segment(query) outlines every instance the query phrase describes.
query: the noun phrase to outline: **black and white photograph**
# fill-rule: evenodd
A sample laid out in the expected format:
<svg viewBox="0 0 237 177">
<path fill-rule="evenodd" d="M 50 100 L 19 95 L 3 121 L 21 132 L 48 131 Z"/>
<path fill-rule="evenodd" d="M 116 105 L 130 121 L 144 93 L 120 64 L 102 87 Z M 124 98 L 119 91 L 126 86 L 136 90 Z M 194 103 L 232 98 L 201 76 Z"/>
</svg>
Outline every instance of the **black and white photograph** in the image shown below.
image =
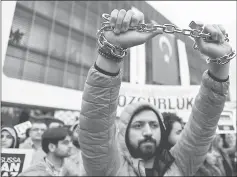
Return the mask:
<svg viewBox="0 0 237 177">
<path fill-rule="evenodd" d="M 5 1 L 1 2 L 2 12 L 1 117 L 1 176 L 13 177 L 18 176 L 158 176 L 237 176 L 236 123 L 236 1 L 73 1 Z"/>
</svg>

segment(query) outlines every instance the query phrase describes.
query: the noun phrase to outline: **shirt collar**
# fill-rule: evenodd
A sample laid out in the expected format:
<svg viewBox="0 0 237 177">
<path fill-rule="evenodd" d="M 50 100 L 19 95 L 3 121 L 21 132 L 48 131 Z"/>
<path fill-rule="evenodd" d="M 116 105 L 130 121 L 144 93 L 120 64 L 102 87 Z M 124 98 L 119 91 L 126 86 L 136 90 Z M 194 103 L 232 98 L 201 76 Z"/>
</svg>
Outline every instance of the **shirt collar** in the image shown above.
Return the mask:
<svg viewBox="0 0 237 177">
<path fill-rule="evenodd" d="M 53 175 L 54 176 L 62 176 L 62 174 L 63 168 L 62 168 L 64 164 L 64 163 L 63 161 L 62 167 L 59 168 L 55 167 L 53 163 L 46 157 L 44 159 L 48 168 Z"/>
</svg>

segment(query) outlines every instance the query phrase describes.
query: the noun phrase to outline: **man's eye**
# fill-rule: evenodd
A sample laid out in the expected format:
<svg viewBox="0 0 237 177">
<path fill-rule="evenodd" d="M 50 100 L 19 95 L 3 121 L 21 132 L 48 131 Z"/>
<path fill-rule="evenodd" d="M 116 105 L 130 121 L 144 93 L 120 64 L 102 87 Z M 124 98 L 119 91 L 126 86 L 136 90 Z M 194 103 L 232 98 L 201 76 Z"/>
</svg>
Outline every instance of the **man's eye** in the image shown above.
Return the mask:
<svg viewBox="0 0 237 177">
<path fill-rule="evenodd" d="M 132 126 L 137 129 L 140 128 L 141 128 L 141 124 L 136 124 Z"/>
<path fill-rule="evenodd" d="M 155 123 L 152 123 L 151 126 L 152 128 L 156 128 L 159 127 L 159 124 Z"/>
</svg>

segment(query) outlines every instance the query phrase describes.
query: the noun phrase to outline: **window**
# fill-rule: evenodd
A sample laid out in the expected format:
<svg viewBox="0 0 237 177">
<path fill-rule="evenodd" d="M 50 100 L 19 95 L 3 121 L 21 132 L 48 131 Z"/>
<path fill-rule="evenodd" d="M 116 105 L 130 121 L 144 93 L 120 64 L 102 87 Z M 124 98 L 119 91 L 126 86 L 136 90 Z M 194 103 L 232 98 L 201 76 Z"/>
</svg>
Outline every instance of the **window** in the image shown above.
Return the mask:
<svg viewBox="0 0 237 177">
<path fill-rule="evenodd" d="M 21 79 L 22 77 L 22 73 L 24 62 L 26 55 L 26 54 L 25 50 L 20 49 L 17 47 L 10 45 L 9 45 L 7 49 L 5 63 L 4 62 L 3 72 L 4 72 L 6 76 Z"/>
<path fill-rule="evenodd" d="M 51 25 L 49 21 L 43 19 L 37 16 L 36 16 L 34 21 L 34 25 L 32 25 L 32 29 L 30 33 L 29 42 L 29 47 L 32 48 L 42 51 L 46 53 L 48 51 L 49 43 L 48 39 L 49 39 Z"/>
<path fill-rule="evenodd" d="M 35 5 L 36 8 L 35 9 L 37 12 L 45 15 L 48 17 L 52 17 L 53 15 L 53 14 L 55 3 L 54 1 L 35 1 L 36 4 Z"/>
<path fill-rule="evenodd" d="M 63 60 L 65 60 L 66 55 L 67 44 L 68 30 L 65 28 L 59 25 L 55 24 L 54 30 L 51 35 L 50 42 L 50 54 L 55 57 L 59 58 Z"/>
<path fill-rule="evenodd" d="M 23 75 L 23 79 L 33 81 L 39 82 L 43 82 L 44 81 L 45 63 L 46 63 L 45 58 L 47 58 L 43 55 L 35 53 L 36 52 L 29 51 L 27 56 L 27 60 L 25 60 L 24 64 Z"/>
<path fill-rule="evenodd" d="M 57 2 L 56 15 L 56 20 L 57 20 L 64 24 L 69 25 L 70 19 L 71 9 L 72 5 L 72 1 L 59 1 Z"/>
<path fill-rule="evenodd" d="M 73 2 L 69 1 L 61 2 L 63 1 L 19 1 L 16 6 L 14 18 L 12 25 L 13 32 L 18 31 L 23 34 L 22 38 L 18 42 L 9 43 L 6 58 L 4 65 L 4 72 L 7 76 L 20 79 L 47 84 L 62 87 L 79 90 L 83 90 L 88 71 L 93 64 L 97 56 L 97 43 L 96 33 L 102 20 L 101 13 L 111 9 L 113 2 L 100 2 L 78 1 Z M 130 75 L 130 67 L 129 54 L 124 61 L 123 72 L 124 70 L 123 81 L 129 81 Z"/>
<path fill-rule="evenodd" d="M 20 33 L 24 33 L 23 34 L 22 38 L 18 41 L 19 42 L 18 44 L 26 46 L 28 45 L 28 40 L 30 35 L 30 31 L 32 24 L 32 16 L 29 12 L 25 11 L 20 8 L 17 8 L 19 6 L 17 6 L 15 12 L 13 21 L 12 26 L 12 31 L 13 33 L 17 31 L 17 29 Z M 15 41 L 16 42 L 17 44 L 17 41 Z"/>
</svg>

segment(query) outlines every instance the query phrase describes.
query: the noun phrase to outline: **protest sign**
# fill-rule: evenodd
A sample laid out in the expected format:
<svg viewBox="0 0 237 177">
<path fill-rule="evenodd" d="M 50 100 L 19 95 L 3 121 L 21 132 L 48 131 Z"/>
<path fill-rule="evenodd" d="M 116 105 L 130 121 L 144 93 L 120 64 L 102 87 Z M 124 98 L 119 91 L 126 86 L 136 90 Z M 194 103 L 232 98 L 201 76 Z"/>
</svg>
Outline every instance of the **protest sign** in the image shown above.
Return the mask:
<svg viewBox="0 0 237 177">
<path fill-rule="evenodd" d="M 7 149 L 3 148 L 1 154 L 1 176 L 16 176 L 18 175 L 27 168 L 28 168 L 31 162 L 33 153 L 33 150 L 29 149 L 16 149 L 10 148 L 12 149 Z"/>
<path fill-rule="evenodd" d="M 161 112 L 171 112 L 175 113 L 182 118 L 184 122 L 188 121 L 196 96 L 198 93 L 200 86 L 190 86 L 186 87 L 182 86 L 173 86 L 141 85 L 122 83 L 118 99 L 118 103 L 117 116 L 119 117 L 124 108 L 129 104 L 141 101 L 145 101 L 150 103 L 154 106 Z M 219 120 L 218 125 L 217 133 L 236 133 L 236 102 L 226 102 L 224 109 Z"/>
<path fill-rule="evenodd" d="M 126 83 L 122 83 L 119 95 L 118 101 L 118 105 L 117 116 L 119 117 L 124 108 L 125 107 L 129 104 L 141 101 L 145 101 L 150 103 L 154 106 L 160 111 L 162 112 L 166 112 L 183 113 L 182 117 L 187 120 L 189 118 L 186 116 L 186 112 L 190 114 L 196 96 L 199 90 L 200 86 L 190 86 L 186 87 L 180 86 L 173 86 L 141 85 L 131 84 Z"/>
<path fill-rule="evenodd" d="M 25 121 L 27 122 L 24 122 L 20 124 L 15 125 L 14 127 L 16 130 L 18 134 L 18 135 L 20 138 L 25 137 L 26 130 L 29 128 L 31 128 L 32 125 L 30 121 Z"/>
</svg>

